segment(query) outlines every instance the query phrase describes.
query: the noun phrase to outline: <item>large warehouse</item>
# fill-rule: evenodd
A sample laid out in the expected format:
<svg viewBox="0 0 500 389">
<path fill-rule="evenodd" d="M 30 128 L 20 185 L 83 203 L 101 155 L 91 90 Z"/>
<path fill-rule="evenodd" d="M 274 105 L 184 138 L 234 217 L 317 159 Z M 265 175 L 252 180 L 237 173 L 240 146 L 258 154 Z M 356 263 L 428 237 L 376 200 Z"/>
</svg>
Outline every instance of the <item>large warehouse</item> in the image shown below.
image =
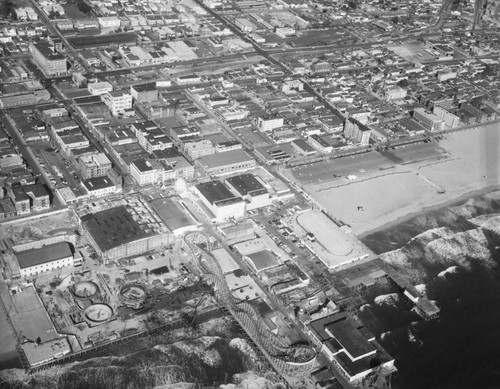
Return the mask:
<svg viewBox="0 0 500 389">
<path fill-rule="evenodd" d="M 201 183 L 195 186 L 195 191 L 202 201 L 202 204 L 205 212 L 209 218 L 216 222 L 228 221 L 233 218 L 239 218 L 244 216 L 245 208 L 245 201 L 241 198 L 232 193 L 230 189 L 223 183 L 219 181 L 209 181 L 211 182 Z"/>
<path fill-rule="evenodd" d="M 166 232 L 166 228 L 162 229 L 158 229 L 158 223 L 153 219 L 149 220 L 139 215 L 135 210 L 125 206 L 119 206 L 96 213 L 84 215 L 81 219 L 82 224 L 80 229 L 82 234 L 92 245 L 96 251 L 103 257 L 105 261 L 114 260 L 135 255 L 139 255 L 165 244 L 170 244 L 173 239 L 173 235 Z"/>
<path fill-rule="evenodd" d="M 246 202 L 246 211 L 268 206 L 272 204 L 272 200 L 269 193 L 261 181 L 259 177 L 254 176 L 253 174 L 246 173 L 228 178 L 226 182 L 233 191 L 241 196 Z"/>
<path fill-rule="evenodd" d="M 240 172 L 254 168 L 256 166 L 256 162 L 246 151 L 240 150 L 234 150 L 230 151 L 203 156 L 196 161 L 197 166 L 201 168 L 205 174 L 212 176 L 216 176 Z"/>
<path fill-rule="evenodd" d="M 16 257 L 19 265 L 21 277 L 25 278 L 36 275 L 43 272 L 50 271 L 55 269 L 74 265 L 74 257 L 71 245 L 67 242 L 58 242 L 56 243 L 50 244 L 37 248 L 21 251 L 16 253 Z"/>
</svg>

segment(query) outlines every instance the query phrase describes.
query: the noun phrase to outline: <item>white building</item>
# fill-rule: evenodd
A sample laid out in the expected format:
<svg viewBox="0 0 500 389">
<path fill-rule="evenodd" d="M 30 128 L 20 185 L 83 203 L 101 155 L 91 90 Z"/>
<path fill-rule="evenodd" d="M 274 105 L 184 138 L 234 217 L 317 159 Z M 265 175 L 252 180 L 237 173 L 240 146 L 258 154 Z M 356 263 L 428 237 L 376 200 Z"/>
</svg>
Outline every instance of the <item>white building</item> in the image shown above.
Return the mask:
<svg viewBox="0 0 500 389">
<path fill-rule="evenodd" d="M 431 131 L 440 131 L 444 130 L 445 124 L 444 120 L 440 119 L 437 115 L 432 113 L 428 113 L 422 108 L 415 108 L 412 118 L 418 123 L 422 125 L 426 130 Z"/>
<path fill-rule="evenodd" d="M 93 95 L 102 95 L 106 93 L 114 91 L 113 90 L 113 86 L 108 82 L 104 81 L 104 82 L 89 83 L 87 87 L 88 91 Z"/>
<path fill-rule="evenodd" d="M 259 117 L 257 121 L 257 126 L 259 130 L 265 132 L 269 132 L 284 125 L 284 118 L 282 117 Z"/>
<path fill-rule="evenodd" d="M 132 108 L 132 95 L 126 91 L 112 91 L 101 95 L 101 100 L 107 105 L 111 112 L 113 116 L 117 116 Z"/>
<path fill-rule="evenodd" d="M 104 197 L 113 194 L 120 193 L 122 188 L 119 188 L 113 183 L 109 177 L 105 176 L 103 177 L 95 177 L 82 181 L 83 186 L 90 197 Z"/>
<path fill-rule="evenodd" d="M 247 19 L 243 18 L 238 18 L 235 20 L 235 24 L 241 31 L 250 33 L 253 32 L 256 28 L 256 26 L 251 22 Z"/>
<path fill-rule="evenodd" d="M 459 117 L 455 115 L 443 108 L 436 105 L 433 109 L 433 113 L 440 119 L 444 121 L 446 125 L 450 128 L 454 128 L 459 126 L 460 122 L 460 121 Z"/>
<path fill-rule="evenodd" d="M 390 87 L 392 88 L 387 88 L 384 92 L 384 97 L 388 100 L 396 100 L 405 98 L 407 94 L 407 90 L 402 88 L 396 87 Z"/>
<path fill-rule="evenodd" d="M 202 209 L 213 222 L 223 222 L 243 217 L 245 212 L 245 201 L 240 197 L 234 195 L 226 185 L 219 181 L 212 181 L 196 185 L 193 189 L 200 199 L 203 205 Z"/>
<path fill-rule="evenodd" d="M 130 173 L 138 185 L 142 187 L 149 185 L 161 185 L 168 180 L 172 180 L 176 178 L 176 173 L 172 167 L 165 163 L 151 159 L 141 159 L 133 161 L 130 165 Z"/>
<path fill-rule="evenodd" d="M 24 278 L 34 276 L 40 273 L 74 265 L 74 257 L 71 246 L 68 242 L 59 242 L 51 244 L 45 245 L 41 247 L 18 252 L 15 254 L 19 265 L 21 276 Z"/>
<path fill-rule="evenodd" d="M 109 17 L 99 17 L 98 20 L 100 27 L 104 29 L 116 29 L 120 28 L 121 21 L 118 17 L 114 17 L 113 16 Z"/>
<path fill-rule="evenodd" d="M 369 144 L 370 137 L 371 133 L 371 129 L 361 123 L 355 119 L 349 118 L 346 120 L 344 132 L 345 136 L 352 139 L 363 146 L 365 146 Z"/>
</svg>

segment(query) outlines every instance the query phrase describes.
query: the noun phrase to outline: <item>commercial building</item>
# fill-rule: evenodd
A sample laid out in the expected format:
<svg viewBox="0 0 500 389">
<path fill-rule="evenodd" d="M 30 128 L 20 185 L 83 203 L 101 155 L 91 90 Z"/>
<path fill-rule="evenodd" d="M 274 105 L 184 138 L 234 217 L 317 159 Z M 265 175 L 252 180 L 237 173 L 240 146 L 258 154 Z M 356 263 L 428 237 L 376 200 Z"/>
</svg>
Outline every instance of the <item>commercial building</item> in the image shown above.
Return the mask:
<svg viewBox="0 0 500 389">
<path fill-rule="evenodd" d="M 269 193 L 259 178 L 251 174 L 241 174 L 227 179 L 226 182 L 233 192 L 244 199 L 246 203 L 245 208 L 246 211 L 268 206 L 272 204 L 272 200 Z"/>
<path fill-rule="evenodd" d="M 93 95 L 102 95 L 113 91 L 113 87 L 109 82 L 103 81 L 105 82 L 101 82 L 89 83 L 87 86 L 88 91 Z"/>
<path fill-rule="evenodd" d="M 219 181 L 212 181 L 199 184 L 194 187 L 195 192 L 201 200 L 202 209 L 213 222 L 222 222 L 237 218 L 243 217 L 245 210 L 245 201 L 240 197 L 234 195 L 228 187 L 223 183 Z"/>
<path fill-rule="evenodd" d="M 175 174 L 171 166 L 163 161 L 159 161 L 152 159 L 140 159 L 133 161 L 130 165 L 130 172 L 135 181 L 139 186 L 156 185 L 163 185 L 165 181 L 175 179 Z"/>
<path fill-rule="evenodd" d="M 157 213 L 160 218 L 174 235 L 182 236 L 186 232 L 198 230 L 199 229 L 199 225 L 184 204 L 174 198 L 159 198 L 149 202 L 153 210 Z"/>
<path fill-rule="evenodd" d="M 49 43 L 45 42 L 40 42 L 38 43 L 30 43 L 29 48 L 32 55 L 33 62 L 40 68 L 45 75 L 50 76 L 55 76 L 62 75 L 67 73 L 67 61 L 65 57 L 61 54 L 54 51 Z"/>
<path fill-rule="evenodd" d="M 158 91 L 155 83 L 150 83 L 148 84 L 134 85 L 130 87 L 130 91 L 133 98 L 138 102 L 150 102 L 158 100 Z"/>
<path fill-rule="evenodd" d="M 171 243 L 173 236 L 159 227 L 157 222 L 153 226 L 150 218 L 143 219 L 141 212 L 143 213 L 141 209 L 134 209 L 124 206 L 119 206 L 96 213 L 84 215 L 81 219 L 80 233 L 90 242 L 98 254 L 102 256 L 105 261 L 114 260 L 134 255 L 139 255 L 163 245 Z"/>
<path fill-rule="evenodd" d="M 243 18 L 237 18 L 235 21 L 235 25 L 243 32 L 249 32 L 249 33 L 253 32 L 256 28 L 256 26 L 251 22 L 247 19 Z"/>
<path fill-rule="evenodd" d="M 333 152 L 333 146 L 324 140 L 321 136 L 315 134 L 308 138 L 309 143 L 317 150 L 321 153 L 324 154 Z"/>
<path fill-rule="evenodd" d="M 214 154 L 215 148 L 210 140 L 205 139 L 201 138 L 195 138 L 197 139 L 192 139 L 181 141 L 181 146 L 184 152 L 193 160 L 197 159 L 203 156 Z"/>
<path fill-rule="evenodd" d="M 374 335 L 365 327 L 346 312 L 339 312 L 318 319 L 308 323 L 306 327 L 308 333 L 313 341 L 346 378 L 350 382 L 355 382 L 360 380 L 368 374 L 376 369 L 383 368 L 389 371 L 395 371 L 394 360 L 376 340 Z"/>
<path fill-rule="evenodd" d="M 257 274 L 261 272 L 272 268 L 280 265 L 281 263 L 278 256 L 274 252 L 270 250 L 264 250 L 245 255 L 244 257 L 254 270 Z"/>
<path fill-rule="evenodd" d="M 105 176 L 106 177 L 95 177 L 87 179 L 82 181 L 83 186 L 90 197 L 104 197 L 118 192 L 121 190 L 113 182 L 109 177 Z"/>
<path fill-rule="evenodd" d="M 460 122 L 460 118 L 447 110 L 443 108 L 438 106 L 434 106 L 433 111 L 434 115 L 435 115 L 440 119 L 444 121 L 446 126 L 450 128 L 454 128 L 459 126 Z"/>
<path fill-rule="evenodd" d="M 235 150 L 226 152 L 203 156 L 196 161 L 196 165 L 200 167 L 205 174 L 211 176 L 215 176 L 245 171 L 254 168 L 256 164 L 255 160 L 246 152 L 242 150 Z"/>
<path fill-rule="evenodd" d="M 120 28 L 121 20 L 117 17 L 111 16 L 109 17 L 100 17 L 98 18 L 99 26 L 104 29 L 116 29 Z"/>
<path fill-rule="evenodd" d="M 384 97 L 388 100 L 394 100 L 401 99 L 405 98 L 407 94 L 407 90 L 402 88 L 396 87 L 392 87 L 384 90 Z"/>
<path fill-rule="evenodd" d="M 465 103 L 460 105 L 460 110 L 463 112 L 476 118 L 476 122 L 481 123 L 482 123 L 488 120 L 488 114 L 482 110 L 473 105 L 469 103 Z"/>
<path fill-rule="evenodd" d="M 415 108 L 412 118 L 418 123 L 424 127 L 428 131 L 440 131 L 444 130 L 445 126 L 445 122 L 436 115 L 431 113 L 427 113 L 424 108 Z"/>
<path fill-rule="evenodd" d="M 260 116 L 257 120 L 257 126 L 259 130 L 265 132 L 269 132 L 284 125 L 284 119 L 285 118 L 281 117 Z"/>
<path fill-rule="evenodd" d="M 107 105 L 113 116 L 117 116 L 124 113 L 132 108 L 132 95 L 125 91 L 112 91 L 101 95 L 101 100 Z"/>
<path fill-rule="evenodd" d="M 151 154 L 155 151 L 173 148 L 173 143 L 171 139 L 163 130 L 159 128 L 152 122 L 148 121 L 144 122 L 132 123 L 131 128 L 135 133 L 138 142 L 147 152 Z"/>
<path fill-rule="evenodd" d="M 346 120 L 344 132 L 345 136 L 359 143 L 363 146 L 369 145 L 370 137 L 371 133 L 371 129 L 357 120 L 350 117 Z"/>
<path fill-rule="evenodd" d="M 21 277 L 25 278 L 28 277 L 35 276 L 40 273 L 53 270 L 64 267 L 74 265 L 74 257 L 71 245 L 67 242 L 59 242 L 40 247 L 15 253 L 19 265 Z"/>
<path fill-rule="evenodd" d="M 292 147 L 298 152 L 303 155 L 306 156 L 314 155 L 317 151 L 314 147 L 311 146 L 308 142 L 303 139 L 296 139 L 291 142 Z"/>
<path fill-rule="evenodd" d="M 105 176 L 109 171 L 112 167 L 112 164 L 108 157 L 103 153 L 96 153 L 98 154 L 85 155 L 78 158 L 78 168 L 80 175 L 82 179 L 89 179 L 89 178 Z"/>
</svg>

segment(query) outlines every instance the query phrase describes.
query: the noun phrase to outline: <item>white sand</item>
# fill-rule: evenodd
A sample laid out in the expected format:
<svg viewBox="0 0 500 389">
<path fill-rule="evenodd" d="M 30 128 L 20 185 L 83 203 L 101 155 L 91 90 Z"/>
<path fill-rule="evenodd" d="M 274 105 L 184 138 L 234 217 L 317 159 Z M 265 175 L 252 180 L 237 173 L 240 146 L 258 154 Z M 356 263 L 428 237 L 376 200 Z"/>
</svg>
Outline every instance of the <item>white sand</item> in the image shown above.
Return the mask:
<svg viewBox="0 0 500 389">
<path fill-rule="evenodd" d="M 350 225 L 354 234 L 360 235 L 379 228 L 406 216 L 420 212 L 422 209 L 446 203 L 465 195 L 500 185 L 500 123 L 495 123 L 490 125 L 447 135 L 440 145 L 451 154 L 448 158 L 436 161 L 429 161 L 403 166 L 398 166 L 385 172 L 376 172 L 360 175 L 356 181 L 350 182 L 344 179 L 316 185 L 308 185 L 307 189 L 313 198 L 333 216 Z M 437 193 L 440 188 L 446 189 L 444 194 Z M 358 206 L 364 207 L 362 211 L 358 210 Z"/>
</svg>

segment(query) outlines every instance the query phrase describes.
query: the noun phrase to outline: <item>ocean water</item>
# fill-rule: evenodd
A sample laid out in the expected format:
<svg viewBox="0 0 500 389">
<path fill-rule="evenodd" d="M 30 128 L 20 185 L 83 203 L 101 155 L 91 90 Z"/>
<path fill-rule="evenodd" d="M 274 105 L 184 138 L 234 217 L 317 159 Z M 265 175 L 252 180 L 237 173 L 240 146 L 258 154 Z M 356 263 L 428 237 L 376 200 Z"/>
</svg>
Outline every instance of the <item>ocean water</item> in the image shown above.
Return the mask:
<svg viewBox="0 0 500 389">
<path fill-rule="evenodd" d="M 382 305 L 371 302 L 361 314 L 371 319 L 369 326 L 382 337 L 381 342 L 395 358 L 398 372 L 393 381 L 394 389 L 429 388 L 500 388 L 500 191 L 481 196 L 475 197 L 463 203 L 450 206 L 421 215 L 389 229 L 366 237 L 364 242 L 394 268 L 414 284 L 424 284 L 429 298 L 436 301 L 441 310 L 439 318 L 429 321 L 421 320 L 409 307 L 396 303 Z"/>
</svg>

